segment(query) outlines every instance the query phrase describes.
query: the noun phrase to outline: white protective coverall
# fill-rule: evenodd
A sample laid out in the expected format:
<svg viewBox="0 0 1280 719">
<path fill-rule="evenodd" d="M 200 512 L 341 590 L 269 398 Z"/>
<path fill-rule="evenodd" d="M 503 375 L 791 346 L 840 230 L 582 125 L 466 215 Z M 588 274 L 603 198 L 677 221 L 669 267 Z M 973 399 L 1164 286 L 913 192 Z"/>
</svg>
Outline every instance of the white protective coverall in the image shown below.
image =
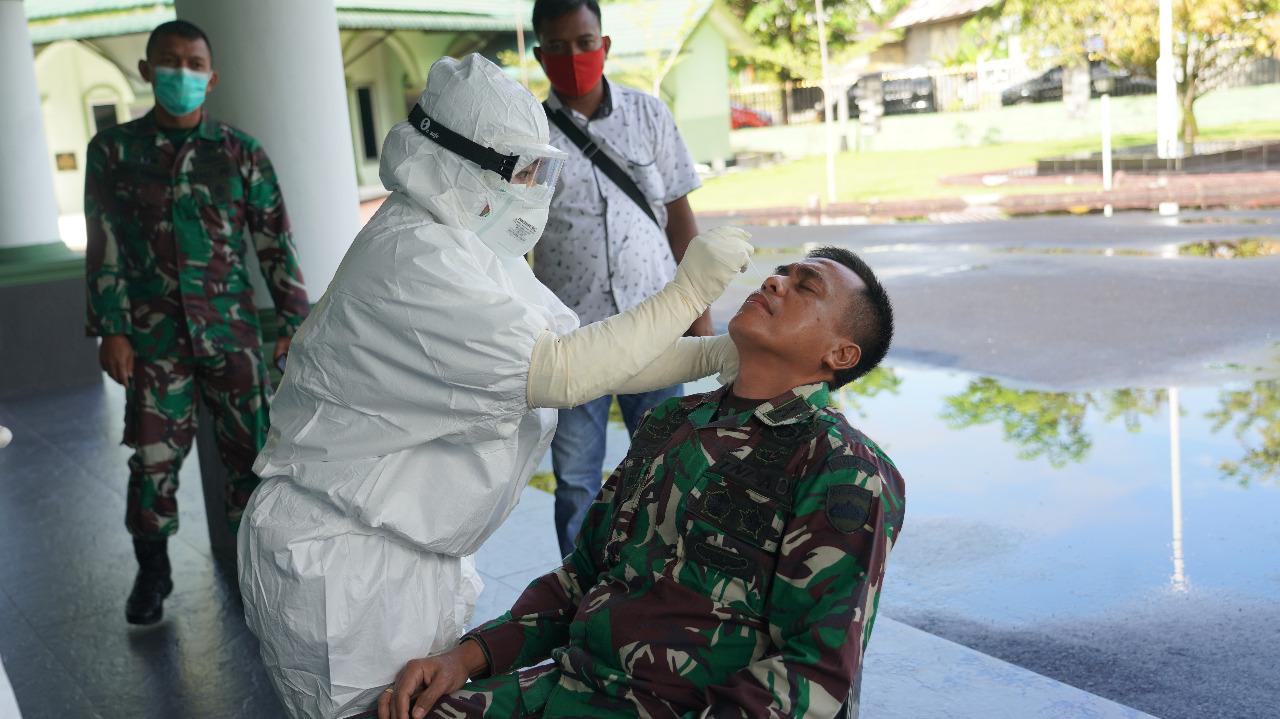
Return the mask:
<svg viewBox="0 0 1280 719">
<path fill-rule="evenodd" d="M 270 434 L 254 468 L 265 480 L 250 500 L 239 533 L 239 574 L 248 627 L 256 634 L 275 689 L 292 717 L 336 718 L 368 710 L 406 661 L 455 647 L 482 586 L 470 557 L 508 516 L 548 447 L 556 422 L 556 411 L 532 407 L 570 406 L 616 390 L 642 391 L 736 368 L 736 354 L 727 338 L 676 339 L 746 264 L 751 247 L 724 228 L 696 237 L 669 287 L 621 316 L 577 330 L 577 317 L 535 278 L 521 254 L 525 249 L 477 236 L 478 213 L 501 202 L 495 175 L 432 142 L 407 122 L 400 122 L 385 139 L 380 176 L 392 194 L 354 241 L 324 296 L 294 338 L 283 381 L 272 406 Z M 473 54 L 460 62 L 447 57 L 434 64 L 418 104 L 435 122 L 498 152 L 535 147 L 552 156 L 544 113 L 536 99 L 489 62 Z"/>
</svg>

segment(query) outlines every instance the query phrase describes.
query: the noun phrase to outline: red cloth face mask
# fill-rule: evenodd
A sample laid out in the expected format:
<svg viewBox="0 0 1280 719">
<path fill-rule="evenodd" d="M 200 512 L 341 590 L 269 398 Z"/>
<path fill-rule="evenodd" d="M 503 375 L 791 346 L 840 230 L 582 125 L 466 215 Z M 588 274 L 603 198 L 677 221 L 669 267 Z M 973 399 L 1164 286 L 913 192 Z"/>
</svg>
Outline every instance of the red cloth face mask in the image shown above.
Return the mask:
<svg viewBox="0 0 1280 719">
<path fill-rule="evenodd" d="M 598 50 L 572 55 L 550 55 L 542 52 L 541 57 L 544 69 L 552 87 L 564 95 L 575 98 L 584 96 L 594 88 L 602 77 L 605 57 L 605 49 L 603 45 Z"/>
</svg>

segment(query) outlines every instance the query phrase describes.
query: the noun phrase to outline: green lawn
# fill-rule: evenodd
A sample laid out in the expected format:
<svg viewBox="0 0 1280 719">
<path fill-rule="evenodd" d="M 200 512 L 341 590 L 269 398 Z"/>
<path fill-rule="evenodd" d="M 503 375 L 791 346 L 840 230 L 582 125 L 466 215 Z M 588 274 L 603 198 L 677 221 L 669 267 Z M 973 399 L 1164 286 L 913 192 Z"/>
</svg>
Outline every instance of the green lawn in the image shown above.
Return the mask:
<svg viewBox="0 0 1280 719">
<path fill-rule="evenodd" d="M 1033 165 L 1037 159 L 1099 149 L 1098 138 L 1023 144 L 1009 144 L 970 148 L 912 151 L 842 153 L 836 156 L 837 199 L 842 202 L 956 196 L 996 192 L 1007 194 L 1063 192 L 1079 188 L 1066 185 L 1023 187 L 944 186 L 937 183 L 940 177 L 1011 169 Z M 816 156 L 781 165 L 711 179 L 689 197 L 694 211 L 731 210 L 779 206 L 806 206 L 811 194 L 826 199 L 825 156 Z M 1201 140 L 1280 139 L 1280 120 L 1209 128 L 1202 131 Z M 1120 147 L 1155 143 L 1155 134 L 1115 136 L 1113 145 Z"/>
</svg>

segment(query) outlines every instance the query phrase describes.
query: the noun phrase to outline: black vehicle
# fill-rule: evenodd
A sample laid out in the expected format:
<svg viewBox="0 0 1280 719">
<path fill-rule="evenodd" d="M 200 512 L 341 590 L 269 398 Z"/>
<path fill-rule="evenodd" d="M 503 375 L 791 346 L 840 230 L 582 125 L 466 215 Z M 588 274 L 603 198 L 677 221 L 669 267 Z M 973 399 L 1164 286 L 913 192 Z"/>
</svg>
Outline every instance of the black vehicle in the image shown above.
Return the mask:
<svg viewBox="0 0 1280 719">
<path fill-rule="evenodd" d="M 1001 101 L 1002 106 L 1058 101 L 1063 100 L 1063 67 L 1059 66 L 1046 71 L 1036 78 L 1013 86 L 1002 92 Z M 1093 60 L 1090 64 L 1091 85 L 1090 98 L 1098 98 L 1102 94 L 1099 90 L 1100 81 L 1110 79 L 1113 83 L 1109 94 L 1116 96 L 1152 94 L 1156 92 L 1156 82 L 1148 78 L 1133 75 L 1126 70 L 1113 68 L 1107 63 Z"/>
<path fill-rule="evenodd" d="M 883 80 L 883 115 L 896 115 L 937 112 L 936 93 L 933 78 L 928 76 L 923 77 Z M 850 87 L 848 92 L 849 114 L 850 118 L 857 118 L 860 112 L 858 101 L 866 85 L 860 82 Z"/>
</svg>

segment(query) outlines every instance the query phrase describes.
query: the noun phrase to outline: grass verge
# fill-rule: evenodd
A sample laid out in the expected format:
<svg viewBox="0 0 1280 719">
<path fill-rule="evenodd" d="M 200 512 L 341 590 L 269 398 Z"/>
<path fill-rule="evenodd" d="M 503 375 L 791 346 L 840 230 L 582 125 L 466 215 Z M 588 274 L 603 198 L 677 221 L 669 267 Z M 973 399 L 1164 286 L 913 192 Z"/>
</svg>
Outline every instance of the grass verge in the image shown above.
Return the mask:
<svg viewBox="0 0 1280 719">
<path fill-rule="evenodd" d="M 939 185 L 939 177 L 998 171 L 1033 165 L 1037 159 L 1099 149 L 1098 138 L 1081 139 L 936 150 L 842 153 L 836 156 L 837 200 L 841 202 L 947 197 L 992 193 L 1009 194 L 1036 194 L 1080 190 L 1080 186 L 1060 185 L 986 188 L 981 186 Z M 776 206 L 806 206 L 811 195 L 826 196 L 825 156 L 815 156 L 789 163 L 706 180 L 704 187 L 688 196 L 694 211 L 737 210 Z M 1257 139 L 1280 139 L 1280 120 L 1206 128 L 1199 137 L 1205 141 Z M 1155 143 L 1155 134 L 1114 136 L 1113 143 L 1116 148 Z"/>
</svg>

